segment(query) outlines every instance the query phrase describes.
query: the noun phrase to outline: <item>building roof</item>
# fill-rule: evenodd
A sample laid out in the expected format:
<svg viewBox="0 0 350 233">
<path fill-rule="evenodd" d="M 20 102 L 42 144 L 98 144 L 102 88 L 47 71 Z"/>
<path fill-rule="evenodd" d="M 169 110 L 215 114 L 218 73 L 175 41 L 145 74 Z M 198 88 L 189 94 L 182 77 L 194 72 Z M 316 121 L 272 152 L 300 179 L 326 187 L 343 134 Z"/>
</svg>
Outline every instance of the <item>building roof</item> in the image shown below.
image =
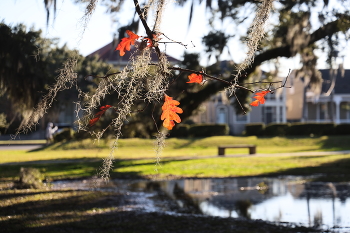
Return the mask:
<svg viewBox="0 0 350 233">
<path fill-rule="evenodd" d="M 336 94 L 350 94 L 350 70 L 344 70 L 344 74 L 341 69 L 336 69 L 338 70 L 335 70 L 336 77 L 335 81 L 334 92 Z M 330 69 L 320 69 L 322 70 L 318 70 L 322 73 L 322 80 L 323 78 L 321 93 L 327 93 L 332 87 L 332 75 L 330 71 Z"/>
<path fill-rule="evenodd" d="M 96 55 L 98 55 L 100 59 L 106 62 L 116 65 L 121 65 L 125 66 L 129 61 L 130 56 L 136 52 L 137 52 L 137 48 L 135 46 L 131 46 L 131 50 L 126 52 L 124 56 L 119 56 L 119 51 L 115 51 L 115 49 L 117 45 L 113 42 L 110 43 L 95 51 L 88 55 L 88 57 Z M 181 61 L 173 57 L 166 54 L 168 61 L 172 64 L 179 64 Z M 154 52 L 152 53 L 151 54 L 151 61 L 153 62 L 157 62 L 158 58 L 155 52 Z"/>
</svg>

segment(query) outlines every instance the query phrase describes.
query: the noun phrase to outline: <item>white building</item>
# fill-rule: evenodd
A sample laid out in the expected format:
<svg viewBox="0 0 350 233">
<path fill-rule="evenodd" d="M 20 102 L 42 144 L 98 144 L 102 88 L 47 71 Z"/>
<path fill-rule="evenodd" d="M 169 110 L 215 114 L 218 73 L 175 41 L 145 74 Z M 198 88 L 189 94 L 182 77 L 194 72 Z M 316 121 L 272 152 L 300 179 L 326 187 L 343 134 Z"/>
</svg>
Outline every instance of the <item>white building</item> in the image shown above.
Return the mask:
<svg viewBox="0 0 350 233">
<path fill-rule="evenodd" d="M 295 72 L 292 72 L 290 77 L 293 87 L 287 91 L 288 100 L 287 103 L 287 121 L 316 122 L 332 122 L 337 124 L 344 123 L 350 123 L 350 70 L 335 69 L 337 70 L 322 69 L 324 70 L 318 70 L 322 73 L 321 93 L 316 93 L 306 84 L 304 84 L 304 79 L 295 79 Z"/>
<path fill-rule="evenodd" d="M 228 101 L 224 93 L 219 93 L 211 98 L 201 106 L 197 115 L 191 118 L 197 123 L 209 123 L 228 124 L 229 126 L 231 135 L 241 135 L 245 129 L 245 125 L 251 123 L 263 123 L 267 124 L 272 123 L 284 123 L 287 121 L 286 106 L 286 92 L 285 88 L 280 88 L 273 93 L 269 93 L 265 96 L 266 102 L 262 105 L 255 107 L 251 107 L 251 111 L 246 114 L 247 115 L 238 114 L 232 104 L 235 97 L 232 95 Z M 266 88 L 269 84 L 262 84 L 260 88 Z M 277 81 L 284 81 L 284 78 L 278 78 Z M 253 93 L 250 97 L 254 97 Z M 256 100 L 252 98 L 251 101 Z M 261 79 L 264 79 L 263 75 Z"/>
</svg>

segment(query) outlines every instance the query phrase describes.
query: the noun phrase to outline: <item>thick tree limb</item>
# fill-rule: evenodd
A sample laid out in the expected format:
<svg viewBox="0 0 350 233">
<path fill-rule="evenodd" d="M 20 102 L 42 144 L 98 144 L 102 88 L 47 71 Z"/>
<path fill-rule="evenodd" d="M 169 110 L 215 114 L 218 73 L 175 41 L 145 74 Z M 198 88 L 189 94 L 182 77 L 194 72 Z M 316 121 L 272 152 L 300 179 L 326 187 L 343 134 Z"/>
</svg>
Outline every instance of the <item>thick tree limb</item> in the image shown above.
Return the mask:
<svg viewBox="0 0 350 233">
<path fill-rule="evenodd" d="M 228 85 L 223 82 L 210 81 L 199 91 L 195 93 L 187 93 L 181 99 L 177 99 L 181 102 L 181 107 L 184 111 L 182 118 L 188 117 L 192 115 L 194 110 L 198 108 L 199 106 L 213 95 L 222 90 Z M 336 20 L 329 23 L 319 28 L 310 35 L 309 46 L 320 40 L 324 39 L 328 36 L 343 31 L 350 29 L 350 17 L 345 15 L 340 17 Z M 263 62 L 280 57 L 284 57 L 288 58 L 293 56 L 291 50 L 290 45 L 286 45 L 274 48 L 265 51 L 256 56 L 251 66 L 247 69 L 245 71 L 247 75 L 245 76 L 241 76 L 238 83 L 242 83 L 249 75 L 255 71 L 256 67 L 260 66 Z M 228 82 L 232 80 L 226 79 Z M 237 91 L 243 91 L 242 89 Z M 245 97 L 248 93 L 247 91 Z"/>
</svg>

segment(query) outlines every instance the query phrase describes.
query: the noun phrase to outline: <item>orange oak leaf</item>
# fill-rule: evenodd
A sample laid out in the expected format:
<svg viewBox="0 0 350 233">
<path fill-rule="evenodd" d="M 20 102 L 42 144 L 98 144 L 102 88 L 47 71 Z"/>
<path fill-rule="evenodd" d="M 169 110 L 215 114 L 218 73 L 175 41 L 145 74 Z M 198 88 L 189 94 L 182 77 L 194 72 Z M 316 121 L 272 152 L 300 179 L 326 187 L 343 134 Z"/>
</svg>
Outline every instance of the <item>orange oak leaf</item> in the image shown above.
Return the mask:
<svg viewBox="0 0 350 233">
<path fill-rule="evenodd" d="M 94 118 L 89 121 L 89 125 L 90 127 L 96 124 L 96 123 L 100 118 L 108 109 L 112 107 L 111 105 L 107 105 L 100 107 L 100 110 L 102 110 L 96 113 Z"/>
<path fill-rule="evenodd" d="M 251 103 L 249 104 L 252 106 L 259 106 L 259 104 L 264 104 L 265 102 L 265 98 L 264 98 L 266 94 L 267 94 L 271 91 L 267 90 L 268 91 L 263 91 L 255 93 L 256 96 L 252 97 L 256 99 L 257 100 L 255 100 Z"/>
<path fill-rule="evenodd" d="M 120 50 L 120 56 L 124 56 L 125 54 L 125 50 L 130 51 L 130 46 L 135 44 L 135 40 L 139 38 L 139 36 L 135 34 L 131 31 L 130 30 L 126 30 L 126 33 L 130 36 L 128 37 L 122 38 L 121 42 L 118 45 L 115 50 Z"/>
<path fill-rule="evenodd" d="M 183 110 L 180 108 L 176 106 L 180 104 L 178 101 L 171 99 L 173 98 L 166 95 L 165 96 L 165 101 L 162 107 L 163 112 L 161 116 L 161 120 L 165 120 L 163 122 L 163 126 L 169 130 L 173 130 L 172 129 L 175 125 L 174 121 L 178 123 L 182 122 L 181 121 L 181 119 L 178 114 L 179 113 L 183 113 Z"/>
<path fill-rule="evenodd" d="M 203 77 L 202 75 L 198 75 L 194 73 L 193 73 L 188 76 L 188 77 L 190 81 L 188 82 L 185 83 L 197 83 L 201 84 L 203 81 Z"/>
</svg>

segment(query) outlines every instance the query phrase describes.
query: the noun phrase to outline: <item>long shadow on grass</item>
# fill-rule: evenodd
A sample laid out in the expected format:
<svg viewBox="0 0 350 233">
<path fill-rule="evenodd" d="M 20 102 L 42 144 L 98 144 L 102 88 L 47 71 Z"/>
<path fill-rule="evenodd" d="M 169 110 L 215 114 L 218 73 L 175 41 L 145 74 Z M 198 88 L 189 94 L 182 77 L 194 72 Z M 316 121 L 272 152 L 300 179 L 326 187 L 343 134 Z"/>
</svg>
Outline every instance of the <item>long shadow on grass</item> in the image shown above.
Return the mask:
<svg viewBox="0 0 350 233">
<path fill-rule="evenodd" d="M 260 221 L 256 222 L 249 222 L 238 219 L 226 218 L 218 218 L 212 217 L 208 218 L 189 216 L 164 215 L 157 213 L 147 213 L 139 211 L 124 211 L 124 209 L 135 204 L 132 197 L 118 193 L 108 193 L 81 191 L 50 191 L 46 192 L 42 192 L 35 201 L 31 201 L 24 195 L 22 199 L 14 200 L 8 199 L 7 204 L 4 208 L 0 208 L 0 214 L 3 218 L 1 225 L 2 232 L 9 232 L 14 233 L 21 232 L 44 232 L 42 233 L 67 232 L 81 233 L 90 232 L 136 232 L 186 232 L 190 233 L 197 232 L 218 232 L 222 233 L 227 232 L 244 232 L 261 232 L 261 228 L 268 232 L 310 232 L 309 229 L 296 227 L 288 229 L 281 226 L 277 226 Z"/>
<path fill-rule="evenodd" d="M 202 139 L 204 138 L 183 138 L 189 141 L 188 142 L 184 144 L 177 146 L 174 147 L 174 149 L 179 149 L 188 147 L 197 141 Z"/>
<path fill-rule="evenodd" d="M 49 212 L 53 211 L 69 211 L 73 210 L 78 211 L 88 210 L 93 208 L 99 200 L 98 201 L 98 197 L 101 196 L 101 192 L 97 192 L 77 190 L 70 190 L 48 191 L 37 192 L 35 189 L 30 191 L 21 193 L 16 199 L 11 199 L 7 196 L 3 197 L 0 193 L 0 199 L 8 199 L 7 205 L 2 207 L 0 211 L 0 216 L 6 216 L 14 210 L 18 213 L 25 213 L 26 215 L 30 215 L 38 213 L 45 215 Z M 104 208 L 112 207 L 115 205 L 108 204 L 108 200 L 100 203 L 98 205 Z M 117 202 L 118 200 L 114 201 Z"/>
<path fill-rule="evenodd" d="M 95 176 L 98 174 L 98 171 L 102 165 L 102 158 L 90 158 L 88 159 L 62 159 L 44 160 L 24 162 L 1 164 L 0 169 L 0 178 L 9 178 L 18 177 L 19 172 L 21 167 L 31 167 L 39 169 L 43 174 L 50 179 L 58 180 L 56 179 L 74 179 Z M 126 166 L 134 166 L 155 164 L 155 162 L 151 160 L 148 163 L 146 160 L 143 162 L 134 164 L 130 161 L 119 160 L 115 160 L 113 164 L 113 168 L 121 167 Z M 113 174 L 114 176 L 119 177 L 123 176 L 130 178 L 141 178 L 137 172 L 126 172 L 122 174 Z"/>
<path fill-rule="evenodd" d="M 349 182 L 350 180 L 350 158 L 343 158 L 345 159 L 340 159 L 333 162 L 325 163 L 318 166 L 313 166 L 297 168 L 288 169 L 278 172 L 265 174 L 267 176 L 294 175 L 303 176 L 315 176 L 314 181 L 329 181 L 340 182 L 344 181 Z M 296 159 L 301 159 L 316 158 L 312 156 L 302 156 L 300 157 L 296 157 Z"/>
<path fill-rule="evenodd" d="M 71 142 L 72 141 L 66 141 L 62 143 L 47 144 L 49 145 L 45 144 L 42 147 L 31 150 L 28 151 L 28 153 L 41 151 L 47 149 L 58 149 L 62 147 L 63 147 Z"/>
<path fill-rule="evenodd" d="M 350 135 L 343 135 L 339 136 L 332 136 L 326 137 L 322 140 L 321 144 L 321 148 L 323 149 L 332 150 L 350 150 Z"/>
</svg>

